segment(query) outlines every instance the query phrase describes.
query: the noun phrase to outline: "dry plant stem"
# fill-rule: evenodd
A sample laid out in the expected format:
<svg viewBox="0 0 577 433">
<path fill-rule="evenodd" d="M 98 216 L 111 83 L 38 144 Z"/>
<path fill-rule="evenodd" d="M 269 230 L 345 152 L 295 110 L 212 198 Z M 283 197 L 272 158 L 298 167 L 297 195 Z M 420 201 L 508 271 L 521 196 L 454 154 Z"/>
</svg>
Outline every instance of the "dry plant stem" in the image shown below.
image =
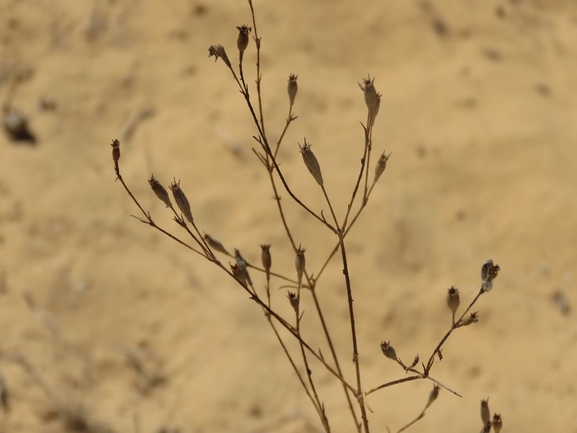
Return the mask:
<svg viewBox="0 0 577 433">
<path fill-rule="evenodd" d="M 278 141 L 273 155 L 275 159 L 276 159 L 281 143 L 288 128 L 292 122 L 292 121 L 296 120 L 297 117 L 293 116 L 292 111 L 293 106 L 291 103 L 289 106 L 289 111 L 288 116 L 286 120 L 285 126 Z"/>
<path fill-rule="evenodd" d="M 367 201 L 368 187 L 369 172 L 370 164 L 370 159 L 372 147 L 372 131 L 373 129 L 371 125 L 372 122 L 370 118 L 370 113 L 368 116 L 367 123 L 368 127 L 367 128 L 367 136 L 365 145 L 367 149 L 366 155 L 365 170 L 365 183 L 364 188 L 363 201 Z"/>
<path fill-rule="evenodd" d="M 155 223 L 149 213 L 144 210 L 138 201 L 132 193 L 124 181 L 121 175 L 119 166 L 115 165 L 115 170 L 117 178 L 121 183 L 126 191 L 135 203 L 142 213 L 146 219 L 142 219 L 135 216 L 132 216 L 137 220 L 154 228 L 183 246 L 205 258 L 210 259 L 203 253 L 173 235 L 160 227 Z"/>
<path fill-rule="evenodd" d="M 397 431 L 397 433 L 401 433 L 406 430 L 424 417 L 426 412 L 426 407 L 416 418 L 403 427 Z"/>
<path fill-rule="evenodd" d="M 367 167 L 367 178 L 368 176 L 368 167 L 367 160 L 369 152 L 369 130 L 361 123 L 364 131 L 365 143 L 363 152 L 363 156 L 361 160 L 361 165 L 357 179 L 351 197 L 344 220 L 343 225 L 343 229 L 347 228 L 348 219 L 351 211 L 353 207 L 363 176 L 365 172 L 365 167 Z M 365 206 L 368 200 L 368 194 L 365 193 L 365 195 L 360 207 L 359 213 Z"/>
<path fill-rule="evenodd" d="M 259 305 L 270 316 L 274 317 L 297 341 L 301 342 L 306 350 L 310 353 L 334 376 L 342 383 L 344 387 L 355 393 L 355 389 L 343 378 L 342 373 L 336 371 L 309 345 L 305 342 L 291 325 L 266 304 L 244 284 L 239 283 L 242 288 L 250 295 L 250 299 Z M 154 228 L 188 249 L 191 250 L 205 258 L 220 268 L 236 281 L 236 279 L 229 269 L 228 269 L 219 261 L 206 256 L 201 252 L 171 234 L 154 223 L 149 213 L 144 210 L 139 202 L 128 187 L 122 178 L 118 164 L 115 164 L 115 169 L 116 177 L 121 183 L 126 191 L 144 215 L 146 220 L 135 217 L 139 221 L 148 225 Z"/>
<path fill-rule="evenodd" d="M 261 80 L 262 76 L 260 70 L 260 48 L 261 40 L 258 36 L 258 32 L 254 10 L 252 0 L 248 0 L 249 6 L 251 11 L 251 15 L 253 23 L 254 33 L 254 38 L 256 46 L 257 51 L 256 66 L 256 73 L 257 77 L 256 81 L 259 110 L 261 136 L 266 136 L 265 131 L 265 127 L 262 107 L 261 86 Z"/>
<path fill-rule="evenodd" d="M 366 407 L 364 401 L 364 396 L 362 392 L 362 386 L 358 349 L 354 311 L 351 285 L 346 252 L 343 234 L 340 232 L 339 237 L 343 268 L 343 272 L 345 279 L 349 311 L 349 315 L 353 348 L 353 360 L 355 368 L 357 388 L 357 392 L 356 395 L 358 399 L 365 433 L 369 433 L 369 428 L 368 419 L 366 411 Z"/>
<path fill-rule="evenodd" d="M 343 233 L 343 238 L 346 238 L 349 232 L 352 228 L 366 206 L 369 198 L 372 191 L 372 186 L 367 196 L 367 198 L 361 205 L 357 212 L 348 226 L 346 220 L 343 224 L 344 228 L 346 226 Z M 321 267 L 319 271 L 316 275 L 316 280 L 318 280 L 340 247 L 340 239 L 336 244 L 332 251 Z M 351 204 L 348 208 L 350 209 Z M 362 169 L 361 172 L 362 175 Z"/>
<path fill-rule="evenodd" d="M 424 379 L 420 372 L 419 375 L 410 376 L 395 380 L 385 383 L 374 388 L 369 391 L 364 393 L 365 395 L 366 396 L 371 394 L 379 390 L 392 386 L 411 381 Z"/>
<path fill-rule="evenodd" d="M 458 328 L 460 324 L 463 320 L 465 316 L 470 310 L 484 292 L 482 286 L 479 292 L 457 321 L 456 322 L 453 320 L 452 326 L 438 344 L 432 353 L 428 361 L 424 370 L 424 374 L 428 375 L 431 369 L 434 364 L 434 360 L 435 356 L 439 353 L 441 348 L 450 336 L 454 330 Z"/>
<path fill-rule="evenodd" d="M 325 414 L 323 410 L 323 406 L 319 398 L 312 376 L 312 372 L 309 366 L 308 360 L 302 341 L 300 330 L 300 325 L 301 319 L 299 306 L 295 310 L 296 331 L 300 338 L 300 348 L 304 366 L 307 375 L 310 388 L 314 396 L 314 400 L 313 404 L 318 414 L 326 428 L 327 433 L 331 432 L 329 427 L 328 429 L 328 421 Z M 297 298 L 300 305 L 300 284 L 297 293 Z"/>
<path fill-rule="evenodd" d="M 270 317 L 267 317 L 267 319 L 277 338 L 277 339 L 289 361 L 293 370 L 297 376 L 306 394 L 315 408 L 318 410 L 316 403 L 298 369 L 295 363 L 282 339 Z M 320 411 L 319 414 L 320 417 Z"/>
<path fill-rule="evenodd" d="M 200 233 L 196 225 L 197 224 L 192 224 L 193 227 L 198 235 L 198 239 L 194 233 L 192 233 L 183 217 L 177 213 L 173 206 L 171 209 L 175 216 L 174 220 L 182 227 L 187 231 L 187 232 L 203 250 L 205 256 L 210 260 L 215 260 L 216 258 L 207 244 L 203 237 Z"/>
<path fill-rule="evenodd" d="M 336 351 L 325 320 L 316 292 L 315 286 L 316 280 L 314 282 L 305 271 L 305 276 L 312 295 L 313 302 L 323 330 L 326 339 L 336 368 L 339 375 L 342 377 L 342 372 Z M 297 246 L 294 240 L 284 214 L 284 212 L 278 192 L 273 174 L 273 170 L 269 163 L 268 167 L 267 167 L 271 184 L 281 220 L 288 238 L 295 252 L 297 251 Z M 349 388 L 343 382 L 343 388 L 351 414 L 358 432 L 360 432 L 360 426 L 357 415 L 353 406 L 351 398 L 348 389 L 354 392 L 355 391 Z"/>
</svg>

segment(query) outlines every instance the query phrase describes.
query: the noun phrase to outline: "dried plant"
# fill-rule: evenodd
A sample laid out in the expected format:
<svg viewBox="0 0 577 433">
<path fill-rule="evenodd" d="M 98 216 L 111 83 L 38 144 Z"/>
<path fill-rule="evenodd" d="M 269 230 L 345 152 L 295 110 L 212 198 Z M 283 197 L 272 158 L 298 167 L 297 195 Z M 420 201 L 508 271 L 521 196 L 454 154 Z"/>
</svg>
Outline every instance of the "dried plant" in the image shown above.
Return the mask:
<svg viewBox="0 0 577 433">
<path fill-rule="evenodd" d="M 456 396 L 461 395 L 431 374 L 436 360 L 443 360 L 442 347 L 456 330 L 477 323 L 480 316 L 471 310 L 482 295 L 490 291 L 500 269 L 491 259 L 482 265 L 479 291 L 469 304 L 458 314 L 461 302 L 458 288 L 451 287 L 445 298 L 452 317 L 450 327 L 423 363 L 417 354 L 410 364 L 405 364 L 390 341 L 382 341 L 380 345 L 383 355 L 401 367 L 402 377 L 368 389 L 363 381 L 357 336 L 357 328 L 346 238 L 368 204 L 373 190 L 385 172 L 391 154 L 381 153 L 371 174 L 371 158 L 373 154 L 373 128 L 380 108 L 381 96 L 375 88 L 375 78 L 367 77 L 359 83 L 367 108 L 366 121 L 362 123 L 364 144 L 357 175 L 344 214 L 337 215 L 323 179 L 320 163 L 306 139 L 298 146 L 306 168 L 323 193 L 325 203 L 306 204 L 293 191 L 280 165 L 278 152 L 288 128 L 297 118 L 293 112 L 298 89 L 297 74 L 288 75 L 288 116 L 277 143 L 271 142 L 265 128 L 261 88 L 261 39 L 259 35 L 252 1 L 248 0 L 253 27 L 242 25 L 237 27 L 238 68 L 234 67 L 223 45 L 215 44 L 209 48 L 209 57 L 219 58 L 230 71 L 250 113 L 256 129 L 254 153 L 267 172 L 281 224 L 295 258 L 295 271 L 273 272 L 271 246 L 267 244 L 261 245 L 262 267 L 247 262 L 236 247 L 231 255 L 220 241 L 208 234 L 202 234 L 199 221 L 193 218 L 190 202 L 176 179 L 169 186 L 178 209 L 173 206 L 166 188 L 152 175 L 148 181 L 153 192 L 173 214 L 174 220 L 191 240 L 185 240 L 170 233 L 158 224 L 133 194 L 122 176 L 120 168 L 120 141 L 112 141 L 112 153 L 116 177 L 143 215 L 135 218 L 172 239 L 216 266 L 237 282 L 264 314 L 306 395 L 315 409 L 323 428 L 327 433 L 331 431 L 330 419 L 313 374 L 313 368 L 325 368 L 340 384 L 356 432 L 370 432 L 367 396 L 389 387 L 423 379 L 432 382 L 433 387 L 421 412 L 416 418 L 396 431 L 402 432 L 424 417 L 427 410 L 437 399 L 441 388 Z M 355 374 L 352 379 L 344 376 L 331 331 L 327 324 L 321 303 L 317 295 L 317 286 L 329 264 L 338 255 L 341 263 L 346 290 L 342 300 L 348 307 L 352 353 Z M 283 190 L 300 207 L 334 236 L 334 244 L 322 266 L 313 273 L 307 267 L 304 247 L 296 242 L 292 227 L 294 223 L 287 218 L 281 196 Z M 311 305 L 320 322 L 322 333 L 331 354 L 325 356 L 308 342 L 302 332 L 304 323 L 302 313 L 305 305 Z M 273 302 L 271 284 L 277 281 L 294 289 L 286 292 L 286 297 L 294 313 L 294 317 L 283 317 Z M 256 88 L 251 90 L 246 80 L 243 65 L 244 54 L 249 45 L 251 33 L 256 52 Z M 484 431 L 501 431 L 503 421 L 497 413 L 491 421 L 487 400 L 482 400 L 481 411 Z M 298 342 L 299 352 L 291 352 L 280 332 L 281 327 Z M 255 277 L 249 274 L 264 273 L 264 288 Z M 219 258 L 218 254 L 235 261 L 227 267 Z M 329 216 L 313 209 L 325 206 L 329 209 Z"/>
</svg>

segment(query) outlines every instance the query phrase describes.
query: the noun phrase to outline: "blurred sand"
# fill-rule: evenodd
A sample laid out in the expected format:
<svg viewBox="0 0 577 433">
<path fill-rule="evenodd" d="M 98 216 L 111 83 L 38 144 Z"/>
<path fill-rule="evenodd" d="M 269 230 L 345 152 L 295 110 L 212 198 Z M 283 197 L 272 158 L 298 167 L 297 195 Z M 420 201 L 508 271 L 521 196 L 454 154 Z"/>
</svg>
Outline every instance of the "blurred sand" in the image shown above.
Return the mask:
<svg viewBox="0 0 577 433">
<path fill-rule="evenodd" d="M 250 150 L 255 129 L 228 70 L 206 56 L 209 45 L 221 42 L 235 59 L 236 26 L 251 21 L 245 1 L 59 0 L 0 0 L 0 99 L 7 99 L 15 71 L 28 71 L 29 78 L 16 89 L 11 105 L 27 116 L 39 142 L 34 146 L 16 144 L 0 135 L 0 372 L 11 396 L 11 412 L 0 416 L 1 432 L 58 432 L 66 429 L 51 417 L 53 408 L 84 408 L 99 431 L 158 432 L 164 427 L 184 432 L 267 432 L 318 431 L 319 424 L 260 310 L 219 270 L 128 216 L 139 212 L 114 177 L 109 142 L 120 135 L 131 116 L 151 106 L 155 110 L 122 145 L 122 175 L 159 224 L 180 235 L 167 210 L 152 196 L 146 181 L 152 171 L 164 184 L 180 178 L 200 227 L 255 263 L 260 257 L 259 243 L 271 243 L 275 270 L 293 273 L 292 255 L 280 224 L 265 172 Z M 365 388 L 405 375 L 379 352 L 380 340 L 390 340 L 406 362 L 418 352 L 425 359 L 448 328 L 451 319 L 444 303 L 446 289 L 455 284 L 469 301 L 478 287 L 480 265 L 490 257 L 503 268 L 493 290 L 478 302 L 481 322 L 455 334 L 444 347 L 444 360 L 434 367 L 434 376 L 463 395 L 462 400 L 444 391 L 412 432 L 480 431 L 479 400 L 490 396 L 490 407 L 503 415 L 505 431 L 577 432 L 577 326 L 573 312 L 564 316 L 550 298 L 557 289 L 576 305 L 577 221 L 577 5 L 573 0 L 326 2 L 254 0 L 262 43 L 263 89 L 267 131 L 276 140 L 287 114 L 286 77 L 298 73 L 297 119 L 285 137 L 279 160 L 294 191 L 317 212 L 325 207 L 321 194 L 302 164 L 297 145 L 306 136 L 321 163 L 328 191 L 342 215 L 358 168 L 366 109 L 357 83 L 369 72 L 383 98 L 374 136 L 375 152 L 394 152 L 364 215 L 348 238 Z M 421 411 L 432 384 L 414 382 L 371 395 L 373 430 L 397 430 Z M 335 262 L 323 277 L 318 289 L 346 374 L 352 379 L 349 325 L 340 266 Z M 307 249 L 307 267 L 315 273 L 334 243 L 330 236 L 282 194 L 295 236 Z M 317 379 L 335 432 L 353 431 L 339 384 L 316 368 Z M 328 355 L 310 304 L 305 315 L 305 336 Z M 148 380 L 163 375 L 166 381 L 150 387 L 126 360 L 139 360 Z M 274 301 L 288 317 L 285 290 L 274 291 Z M 37 109 L 40 97 L 55 101 L 54 111 Z M 245 61 L 255 61 L 252 44 Z M 254 68 L 246 70 L 253 86 Z"/>
</svg>

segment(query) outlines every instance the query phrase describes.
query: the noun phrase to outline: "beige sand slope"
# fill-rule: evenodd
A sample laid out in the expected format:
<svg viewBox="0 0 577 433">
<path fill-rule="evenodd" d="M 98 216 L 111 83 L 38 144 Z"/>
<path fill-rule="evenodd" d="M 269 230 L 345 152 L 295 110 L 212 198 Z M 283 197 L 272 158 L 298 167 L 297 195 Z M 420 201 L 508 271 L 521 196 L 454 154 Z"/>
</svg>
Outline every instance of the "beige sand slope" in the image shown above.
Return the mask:
<svg viewBox="0 0 577 433">
<path fill-rule="evenodd" d="M 316 431 L 318 422 L 260 310 L 218 269 L 128 216 L 138 211 L 114 177 L 109 142 L 120 137 L 129 119 L 146 108 L 155 110 L 123 142 L 122 175 L 159 223 L 180 235 L 169 213 L 151 193 L 146 181 L 152 172 L 165 184 L 177 177 L 188 195 L 200 227 L 253 262 L 259 261 L 259 243 L 271 243 L 276 270 L 293 273 L 293 257 L 279 222 L 267 176 L 252 153 L 254 126 L 228 70 L 207 57 L 209 45 L 221 42 L 235 59 L 236 26 L 251 21 L 245 1 L 141 0 L 1 0 L 0 5 L 0 98 L 28 117 L 37 145 L 15 144 L 4 133 L 0 137 L 0 372 L 11 396 L 11 413 L 0 415 L 1 432 L 58 432 L 83 426 L 64 426 L 55 416 L 66 410 L 86 411 L 93 431 L 158 432 L 164 427 L 186 432 Z M 573 313 L 563 314 L 550 296 L 558 289 L 575 305 L 575 264 L 577 260 L 577 8 L 572 0 L 456 1 L 283 2 L 256 0 L 255 4 L 263 42 L 262 63 L 265 114 L 270 139 L 278 139 L 287 111 L 286 80 L 289 73 L 299 73 L 298 119 L 289 129 L 280 154 L 283 170 L 296 193 L 316 211 L 326 210 L 321 193 L 301 162 L 297 144 L 307 137 L 323 167 L 326 184 L 339 212 L 343 213 L 362 152 L 366 108 L 357 82 L 370 73 L 383 97 L 374 135 L 375 152 L 394 152 L 367 209 L 348 239 L 365 385 L 369 388 L 404 375 L 379 349 L 380 340 L 391 340 L 403 360 L 430 353 L 451 322 L 444 300 L 447 288 L 455 284 L 469 301 L 478 287 L 480 265 L 490 257 L 503 268 L 493 291 L 479 300 L 480 322 L 452 336 L 434 370 L 437 378 L 464 395 L 462 399 L 444 392 L 412 432 L 480 431 L 479 401 L 489 396 L 492 410 L 502 413 L 507 431 L 577 432 L 577 327 Z M 370 401 L 374 431 L 396 430 L 420 412 L 432 385 L 424 380 L 373 394 Z M 347 376 L 352 377 L 350 338 L 344 287 L 338 263 L 333 263 L 318 288 Z M 297 241 L 306 246 L 309 269 L 317 270 L 335 241 L 283 194 Z M 317 369 L 316 377 L 335 432 L 353 431 L 339 384 Z M 305 314 L 305 335 L 315 347 L 326 348 L 310 305 Z M 274 292 L 274 301 L 289 315 L 284 289 Z M 24 80 L 11 92 L 16 74 Z M 141 375 L 127 360 L 140 363 Z M 255 70 L 247 68 L 253 88 Z M 254 62 L 252 45 L 245 56 Z M 253 277 L 262 288 L 262 276 Z"/>
</svg>

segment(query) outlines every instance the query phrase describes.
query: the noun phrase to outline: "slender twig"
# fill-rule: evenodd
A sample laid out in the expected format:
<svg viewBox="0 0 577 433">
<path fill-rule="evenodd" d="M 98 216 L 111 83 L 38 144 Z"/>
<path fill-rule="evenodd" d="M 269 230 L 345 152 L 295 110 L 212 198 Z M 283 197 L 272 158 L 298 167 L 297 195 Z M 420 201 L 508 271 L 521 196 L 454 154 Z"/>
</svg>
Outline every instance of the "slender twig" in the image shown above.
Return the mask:
<svg viewBox="0 0 577 433">
<path fill-rule="evenodd" d="M 351 283 L 349 273 L 347 256 L 343 236 L 341 232 L 339 236 L 344 278 L 345 278 L 347 297 L 349 312 L 349 317 L 351 328 L 351 332 L 353 351 L 353 362 L 355 367 L 357 390 L 357 397 L 359 400 L 359 404 L 365 433 L 369 433 L 369 426 L 368 419 L 364 402 L 364 396 L 362 393 L 362 385 L 360 367 L 358 348 L 356 329 Z"/>
<path fill-rule="evenodd" d="M 461 315 L 459 319 L 455 323 L 454 319 L 450 329 L 440 341 L 435 348 L 429 358 L 426 365 L 425 370 L 425 374 L 429 375 L 428 374 L 434 364 L 434 359 L 437 354 L 440 353 L 440 349 L 450 336 L 454 330 L 458 328 L 462 322 L 465 316 L 470 310 L 484 292 L 483 287 L 481 289 L 473 300 Z"/>
</svg>

